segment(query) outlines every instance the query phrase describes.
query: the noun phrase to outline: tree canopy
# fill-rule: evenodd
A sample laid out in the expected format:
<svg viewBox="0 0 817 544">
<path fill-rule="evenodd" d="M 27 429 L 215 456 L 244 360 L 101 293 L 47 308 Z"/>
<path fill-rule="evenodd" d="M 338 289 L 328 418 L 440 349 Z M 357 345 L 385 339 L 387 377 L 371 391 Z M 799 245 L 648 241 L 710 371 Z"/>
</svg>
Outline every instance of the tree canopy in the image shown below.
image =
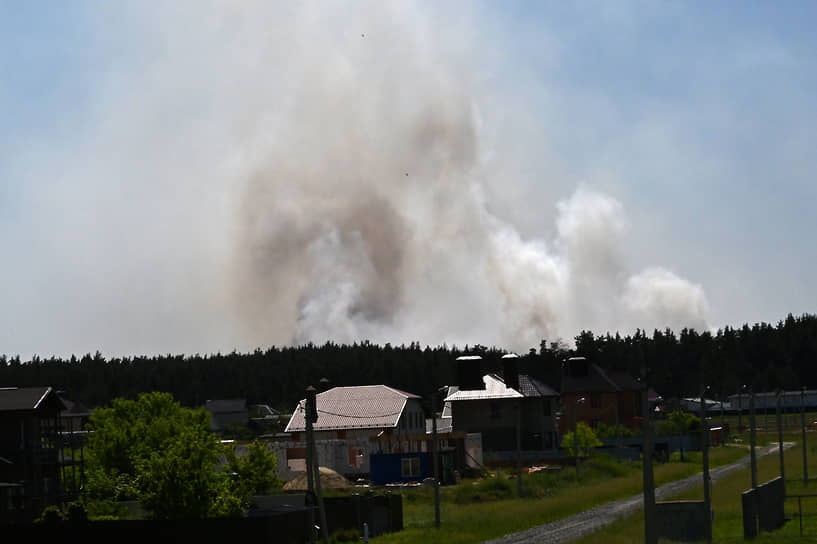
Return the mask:
<svg viewBox="0 0 817 544">
<path fill-rule="evenodd" d="M 153 392 L 140 394 L 137 400 L 115 399 L 109 407 L 98 409 L 92 413 L 90 427 L 94 432 L 90 435 L 87 449 L 88 499 L 99 503 L 138 499 L 151 516 L 158 519 L 176 519 L 218 517 L 240 515 L 250 494 L 267 490 L 278 484 L 275 456 L 262 445 L 253 444 L 246 458 L 238 458 L 232 448 L 225 451 L 214 433 L 210 429 L 210 415 L 202 409 L 183 408 L 169 393 Z M 226 459 L 227 470 L 218 470 L 221 459 Z"/>
<path fill-rule="evenodd" d="M 245 397 L 250 403 L 264 403 L 289 412 L 301 399 L 306 385 L 315 385 L 325 376 L 334 385 L 385 384 L 424 396 L 443 385 L 456 383 L 455 357 L 464 354 L 482 354 L 493 371 L 500 369 L 501 349 L 478 346 L 422 348 L 417 342 L 399 346 L 372 344 L 366 341 L 349 345 L 332 344 L 261 348 L 249 353 L 198 355 L 164 355 L 105 358 L 99 353 L 64 359 L 33 357 L 26 362 L 17 357 L 0 356 L 0 384 L 19 387 L 47 385 L 70 392 L 76 399 L 90 406 L 105 405 L 118 396 L 134 400 L 141 392 L 168 391 L 185 406 L 202 406 L 206 399 Z M 583 355 L 603 368 L 638 375 L 647 368 L 649 385 L 665 397 L 697 396 L 702 382 L 712 387 L 713 395 L 722 397 L 737 392 L 742 384 L 752 385 L 755 391 L 817 387 L 817 337 L 817 316 L 808 314 L 797 317 L 790 315 L 776 324 L 761 323 L 710 331 L 636 330 L 633 334 L 579 332 L 572 350 L 561 340 L 543 340 L 520 358 L 520 369 L 559 390 L 562 363 L 567 356 Z"/>
</svg>

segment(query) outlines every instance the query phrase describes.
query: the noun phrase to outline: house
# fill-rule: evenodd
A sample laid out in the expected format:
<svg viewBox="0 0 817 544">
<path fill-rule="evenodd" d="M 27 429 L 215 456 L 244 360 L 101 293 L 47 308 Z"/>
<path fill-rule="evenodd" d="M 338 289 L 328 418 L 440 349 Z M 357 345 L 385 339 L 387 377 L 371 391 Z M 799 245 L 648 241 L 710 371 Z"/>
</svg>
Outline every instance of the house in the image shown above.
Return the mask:
<svg viewBox="0 0 817 544">
<path fill-rule="evenodd" d="M 369 457 L 375 453 L 404 453 L 424 451 L 426 441 L 424 412 L 419 396 L 383 385 L 336 387 L 315 395 L 318 418 L 313 427 L 320 464 L 345 475 L 362 475 L 370 472 Z M 284 430 L 292 437 L 286 448 L 284 462 L 279 453 L 279 465 L 287 465 L 292 471 L 305 470 L 306 447 L 305 426 L 305 400 L 301 400 Z"/>
<path fill-rule="evenodd" d="M 58 503 L 62 497 L 60 474 L 61 465 L 60 414 L 66 408 L 52 387 L 31 387 L 25 388 L 5 387 L 0 389 L 0 523 L 32 522 L 46 506 Z"/>
<path fill-rule="evenodd" d="M 606 371 L 583 357 L 572 357 L 565 362 L 561 390 L 562 414 L 559 423 L 559 429 L 563 433 L 571 430 L 574 419 L 578 422 L 584 422 L 594 428 L 601 422 L 613 427 L 617 423 L 634 429 L 640 424 L 641 408 L 641 384 L 626 373 Z"/>
<path fill-rule="evenodd" d="M 521 439 L 521 449 L 527 451 L 541 451 L 555 448 L 559 444 L 555 416 L 558 393 L 546 385 L 526 374 L 520 374 L 518 370 L 518 356 L 509 354 L 502 357 L 502 376 L 494 373 L 482 374 L 482 358 L 478 356 L 464 356 L 457 359 L 459 387 L 445 398 L 445 403 L 450 406 L 453 432 L 482 433 L 482 450 L 487 453 L 516 451 L 518 425 Z"/>
<path fill-rule="evenodd" d="M 57 395 L 65 407 L 60 413 L 60 436 L 63 454 L 61 479 L 64 491 L 70 491 L 76 497 L 85 483 L 85 459 L 84 450 L 86 443 L 86 438 L 89 431 L 85 430 L 86 426 L 90 421 L 91 411 L 82 403 L 74 399 L 65 391 L 58 391 Z"/>
<path fill-rule="evenodd" d="M 206 410 L 211 413 L 211 430 L 218 432 L 223 431 L 235 426 L 247 426 L 249 419 L 249 414 L 246 402 L 246 399 L 221 399 L 217 400 L 207 400 L 205 406 Z"/>
</svg>

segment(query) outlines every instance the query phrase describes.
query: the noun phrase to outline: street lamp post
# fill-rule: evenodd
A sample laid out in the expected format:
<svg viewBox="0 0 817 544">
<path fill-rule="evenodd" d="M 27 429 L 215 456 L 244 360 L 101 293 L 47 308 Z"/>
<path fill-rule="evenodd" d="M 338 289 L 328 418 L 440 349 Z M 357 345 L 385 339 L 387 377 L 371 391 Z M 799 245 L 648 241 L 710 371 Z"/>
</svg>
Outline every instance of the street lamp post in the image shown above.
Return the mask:
<svg viewBox="0 0 817 544">
<path fill-rule="evenodd" d="M 756 432 L 755 409 L 755 395 L 753 389 L 750 389 L 750 451 L 751 473 L 751 479 L 752 489 L 757 488 L 757 463 L 755 447 L 756 445 Z"/>
<path fill-rule="evenodd" d="M 806 387 L 804 386 L 801 390 L 801 416 L 802 438 L 803 466 L 803 477 L 804 485 L 807 486 L 808 482 L 807 455 L 806 430 L 805 409 L 805 395 Z"/>
<path fill-rule="evenodd" d="M 580 475 L 580 467 L 579 448 L 577 428 L 577 413 L 578 405 L 585 402 L 585 397 L 580 397 L 575 401 L 573 409 L 573 433 L 574 451 L 576 471 L 576 478 L 578 482 Z"/>
<path fill-rule="evenodd" d="M 783 434 L 781 416 L 781 398 L 783 391 L 779 388 L 776 398 L 776 421 L 778 433 L 779 460 L 780 464 L 780 475 L 785 487 L 784 451 L 783 446 Z"/>
<path fill-rule="evenodd" d="M 700 405 L 701 423 L 701 439 L 703 474 L 704 500 L 705 508 L 707 515 L 707 541 L 712 542 L 711 509 L 711 503 L 710 484 L 708 451 L 709 433 L 708 424 L 706 416 L 705 394 L 708 388 L 701 385 Z"/>
</svg>

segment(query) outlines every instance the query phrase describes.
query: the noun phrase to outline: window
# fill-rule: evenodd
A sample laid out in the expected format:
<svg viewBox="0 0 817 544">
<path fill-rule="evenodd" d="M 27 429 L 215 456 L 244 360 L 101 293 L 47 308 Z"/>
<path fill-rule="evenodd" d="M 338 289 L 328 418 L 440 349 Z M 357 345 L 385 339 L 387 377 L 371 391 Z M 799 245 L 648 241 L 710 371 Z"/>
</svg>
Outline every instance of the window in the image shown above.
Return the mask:
<svg viewBox="0 0 817 544">
<path fill-rule="evenodd" d="M 494 402 L 490 404 L 490 417 L 493 419 L 497 419 L 501 418 L 501 411 L 499 403 Z"/>
<path fill-rule="evenodd" d="M 403 478 L 420 477 L 420 467 L 419 458 L 415 457 L 409 457 L 407 458 L 402 458 L 401 474 Z"/>
<path fill-rule="evenodd" d="M 543 415 L 546 416 L 551 416 L 551 402 L 549 399 L 545 398 L 544 400 L 543 398 Z"/>
<path fill-rule="evenodd" d="M 591 398 L 590 399 L 592 408 L 597 409 L 601 408 L 601 395 L 599 394 L 591 394 Z"/>
</svg>

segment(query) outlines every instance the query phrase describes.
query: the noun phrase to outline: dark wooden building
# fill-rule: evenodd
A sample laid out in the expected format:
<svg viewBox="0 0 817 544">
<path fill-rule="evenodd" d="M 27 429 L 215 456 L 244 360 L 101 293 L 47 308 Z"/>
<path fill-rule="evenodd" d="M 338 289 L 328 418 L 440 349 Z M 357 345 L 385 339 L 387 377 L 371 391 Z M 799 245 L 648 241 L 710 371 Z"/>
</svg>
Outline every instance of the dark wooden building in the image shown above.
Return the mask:
<svg viewBox="0 0 817 544">
<path fill-rule="evenodd" d="M 60 436 L 61 427 L 60 412 L 66 408 L 52 387 L 33 387 L 25 388 L 7 387 L 0 389 L 0 523 L 30 522 L 37 517 L 46 506 L 58 503 L 62 496 L 60 476 L 61 467 Z"/>
</svg>

